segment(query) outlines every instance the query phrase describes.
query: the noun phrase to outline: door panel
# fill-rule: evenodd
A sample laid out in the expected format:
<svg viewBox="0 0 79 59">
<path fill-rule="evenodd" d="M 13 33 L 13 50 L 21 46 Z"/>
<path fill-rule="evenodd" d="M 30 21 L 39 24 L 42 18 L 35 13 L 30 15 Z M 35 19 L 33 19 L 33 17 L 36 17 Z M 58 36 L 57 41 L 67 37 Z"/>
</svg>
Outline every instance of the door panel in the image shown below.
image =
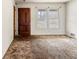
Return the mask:
<svg viewBox="0 0 79 59">
<path fill-rule="evenodd" d="M 28 8 L 18 8 L 18 23 L 19 27 L 18 25 L 19 29 L 19 35 L 25 37 L 25 36 L 29 36 L 30 34 L 30 9 Z"/>
</svg>

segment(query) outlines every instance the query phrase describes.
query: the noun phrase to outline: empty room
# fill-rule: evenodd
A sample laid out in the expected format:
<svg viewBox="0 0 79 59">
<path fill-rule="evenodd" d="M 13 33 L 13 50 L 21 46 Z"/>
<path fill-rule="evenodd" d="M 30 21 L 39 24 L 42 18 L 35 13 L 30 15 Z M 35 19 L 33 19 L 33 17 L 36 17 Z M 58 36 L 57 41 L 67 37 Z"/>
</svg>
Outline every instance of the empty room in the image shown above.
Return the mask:
<svg viewBox="0 0 79 59">
<path fill-rule="evenodd" d="M 3 17 L 2 24 L 2 30 L 3 28 L 2 35 L 2 55 L 3 59 L 77 59 L 77 4 L 76 6 L 77 2 L 76 0 L 3 0 L 3 4 L 2 19 Z"/>
</svg>

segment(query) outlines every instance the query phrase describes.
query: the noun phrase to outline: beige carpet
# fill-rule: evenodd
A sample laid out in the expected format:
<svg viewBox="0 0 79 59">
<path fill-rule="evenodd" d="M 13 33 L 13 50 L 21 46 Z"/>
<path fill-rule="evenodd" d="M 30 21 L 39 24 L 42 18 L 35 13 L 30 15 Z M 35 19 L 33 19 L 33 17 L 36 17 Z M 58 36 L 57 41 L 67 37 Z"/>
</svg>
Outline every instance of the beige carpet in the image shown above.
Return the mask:
<svg viewBox="0 0 79 59">
<path fill-rule="evenodd" d="M 65 36 L 34 36 L 36 37 L 32 36 L 34 37 L 24 38 L 19 37 L 21 38 L 15 38 L 15 39 L 12 43 L 8 50 L 3 59 L 77 59 L 77 57 L 76 52 L 77 54 L 76 47 L 76 39 L 72 39 Z"/>
</svg>

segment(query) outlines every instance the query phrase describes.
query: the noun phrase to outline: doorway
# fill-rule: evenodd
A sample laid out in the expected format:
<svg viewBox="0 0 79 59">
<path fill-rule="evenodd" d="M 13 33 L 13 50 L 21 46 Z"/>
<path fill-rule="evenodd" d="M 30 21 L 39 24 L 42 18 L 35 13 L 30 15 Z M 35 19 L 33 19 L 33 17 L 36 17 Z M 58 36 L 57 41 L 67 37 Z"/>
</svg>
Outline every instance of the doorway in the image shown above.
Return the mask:
<svg viewBox="0 0 79 59">
<path fill-rule="evenodd" d="M 18 34 L 23 37 L 30 36 L 30 8 L 18 8 L 18 31 L 19 33 Z"/>
</svg>

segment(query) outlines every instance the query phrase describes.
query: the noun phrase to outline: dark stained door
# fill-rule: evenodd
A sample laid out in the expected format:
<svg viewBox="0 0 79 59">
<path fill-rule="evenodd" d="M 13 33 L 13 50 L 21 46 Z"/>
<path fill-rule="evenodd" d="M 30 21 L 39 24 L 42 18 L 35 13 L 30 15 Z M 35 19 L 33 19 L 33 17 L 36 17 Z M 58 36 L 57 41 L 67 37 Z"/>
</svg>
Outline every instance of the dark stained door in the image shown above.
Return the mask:
<svg viewBox="0 0 79 59">
<path fill-rule="evenodd" d="M 29 36 L 30 36 L 30 9 L 28 8 L 18 8 L 18 23 L 19 27 L 18 25 L 19 29 L 18 27 L 19 33 L 19 35 L 24 37 Z"/>
</svg>

